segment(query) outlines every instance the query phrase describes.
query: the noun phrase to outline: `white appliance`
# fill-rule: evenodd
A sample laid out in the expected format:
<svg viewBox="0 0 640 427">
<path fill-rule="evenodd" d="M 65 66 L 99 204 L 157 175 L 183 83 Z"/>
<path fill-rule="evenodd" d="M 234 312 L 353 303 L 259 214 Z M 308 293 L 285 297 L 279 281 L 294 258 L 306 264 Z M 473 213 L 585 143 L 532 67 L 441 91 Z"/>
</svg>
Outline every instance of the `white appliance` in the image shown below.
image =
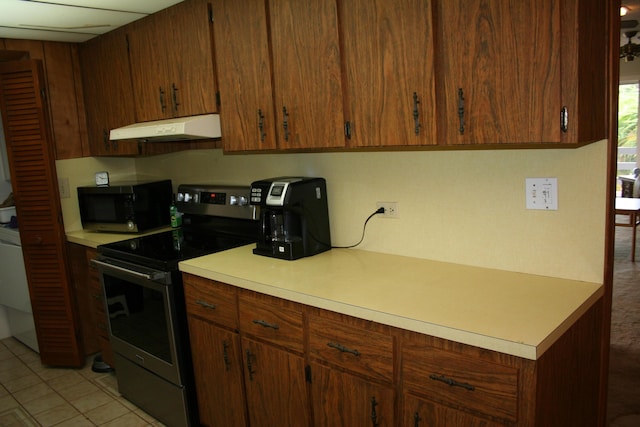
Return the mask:
<svg viewBox="0 0 640 427">
<path fill-rule="evenodd" d="M 11 335 L 37 352 L 39 351 L 25 269 L 19 234 L 18 230 L 4 227 L 0 227 L 0 305 L 4 306 L 8 320 L 8 324 Z"/>
<path fill-rule="evenodd" d="M 133 139 L 155 141 L 183 141 L 188 140 L 218 138 L 221 136 L 220 118 L 218 114 L 205 114 L 207 115 L 192 116 L 138 123 L 110 130 L 110 140 Z"/>
</svg>

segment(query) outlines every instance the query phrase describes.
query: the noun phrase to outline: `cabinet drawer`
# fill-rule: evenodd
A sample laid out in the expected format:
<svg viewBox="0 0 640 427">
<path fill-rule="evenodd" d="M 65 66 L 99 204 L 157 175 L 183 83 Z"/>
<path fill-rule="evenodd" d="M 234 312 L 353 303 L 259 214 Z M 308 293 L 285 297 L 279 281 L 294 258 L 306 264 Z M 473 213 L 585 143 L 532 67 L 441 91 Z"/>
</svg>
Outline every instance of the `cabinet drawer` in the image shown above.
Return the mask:
<svg viewBox="0 0 640 427">
<path fill-rule="evenodd" d="M 234 329 L 238 329 L 237 313 L 236 290 L 235 288 L 225 284 L 202 278 L 185 274 L 183 282 L 184 286 L 186 309 L 188 314 L 198 316 L 224 327 Z"/>
<path fill-rule="evenodd" d="M 351 318 L 343 315 L 344 320 L 334 320 L 314 315 L 309 315 L 309 347 L 310 355 L 314 357 L 363 375 L 390 383 L 393 379 L 393 338 L 389 335 L 372 330 L 372 322 Z"/>
<path fill-rule="evenodd" d="M 515 421 L 517 417 L 518 383 L 518 368 L 506 366 L 476 358 L 467 357 L 463 355 L 419 344 L 407 343 L 402 350 L 402 373 L 404 388 L 433 400 L 462 409 L 466 409 L 510 421 Z"/>
<path fill-rule="evenodd" d="M 303 330 L 302 309 L 298 304 L 269 296 L 241 290 L 239 296 L 240 328 L 243 334 L 248 334 L 301 353 L 303 352 Z"/>
</svg>

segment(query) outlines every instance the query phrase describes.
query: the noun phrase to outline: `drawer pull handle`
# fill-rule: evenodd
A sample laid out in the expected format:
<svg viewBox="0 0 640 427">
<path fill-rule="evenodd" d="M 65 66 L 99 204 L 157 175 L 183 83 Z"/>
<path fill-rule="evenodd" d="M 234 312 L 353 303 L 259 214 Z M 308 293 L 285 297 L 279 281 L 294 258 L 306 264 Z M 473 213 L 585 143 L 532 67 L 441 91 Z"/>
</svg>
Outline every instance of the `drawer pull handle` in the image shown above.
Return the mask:
<svg viewBox="0 0 640 427">
<path fill-rule="evenodd" d="M 360 352 L 359 351 L 354 349 L 350 349 L 338 343 L 334 343 L 330 342 L 327 345 L 332 348 L 336 349 L 344 353 L 350 353 L 356 356 L 360 356 Z"/>
<path fill-rule="evenodd" d="M 475 387 L 467 383 L 461 383 L 455 380 L 442 375 L 431 374 L 430 377 L 433 380 L 439 381 L 449 385 L 449 386 L 456 387 L 460 387 L 465 389 L 469 391 L 474 391 Z"/>
<path fill-rule="evenodd" d="M 279 325 L 277 324 L 272 324 L 262 320 L 255 319 L 252 323 L 260 325 L 266 328 L 271 328 L 277 330 L 279 329 Z"/>
<path fill-rule="evenodd" d="M 205 301 L 199 300 L 195 300 L 196 304 L 208 309 L 216 309 L 216 306 L 213 304 L 209 303 Z"/>
</svg>

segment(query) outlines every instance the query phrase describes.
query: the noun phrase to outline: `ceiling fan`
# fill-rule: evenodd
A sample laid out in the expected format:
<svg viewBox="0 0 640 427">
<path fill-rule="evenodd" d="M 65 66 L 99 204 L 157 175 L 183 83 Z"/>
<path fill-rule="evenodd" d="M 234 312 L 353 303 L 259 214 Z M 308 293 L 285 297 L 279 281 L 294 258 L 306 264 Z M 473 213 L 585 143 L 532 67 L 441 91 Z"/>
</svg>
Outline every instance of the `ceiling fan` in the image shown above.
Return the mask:
<svg viewBox="0 0 640 427">
<path fill-rule="evenodd" d="M 632 42 L 632 38 L 638 34 L 638 31 L 628 31 L 623 34 L 628 38 L 628 43 L 620 47 L 620 54 L 619 56 L 621 59 L 624 58 L 626 62 L 634 61 L 635 57 L 640 56 L 640 45 Z"/>
</svg>

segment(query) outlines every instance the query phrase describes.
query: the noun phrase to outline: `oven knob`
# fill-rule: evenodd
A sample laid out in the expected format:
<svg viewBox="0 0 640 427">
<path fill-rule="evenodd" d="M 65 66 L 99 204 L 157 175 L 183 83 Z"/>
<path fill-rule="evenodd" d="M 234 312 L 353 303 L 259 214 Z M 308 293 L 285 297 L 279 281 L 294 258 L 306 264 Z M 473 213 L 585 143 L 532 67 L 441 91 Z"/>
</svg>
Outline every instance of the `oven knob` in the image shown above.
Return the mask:
<svg viewBox="0 0 640 427">
<path fill-rule="evenodd" d="M 237 196 L 233 195 L 231 195 L 230 198 L 230 205 L 236 205 L 238 204 L 238 200 Z"/>
<path fill-rule="evenodd" d="M 184 196 L 184 202 L 188 203 L 192 198 L 192 197 L 189 193 L 185 193 Z"/>
<path fill-rule="evenodd" d="M 184 194 L 180 192 L 177 195 L 176 199 L 178 202 L 182 202 L 184 199 Z"/>
<path fill-rule="evenodd" d="M 248 199 L 246 197 L 242 196 L 240 196 L 238 204 L 240 206 L 244 206 L 248 205 Z"/>
<path fill-rule="evenodd" d="M 135 225 L 133 221 L 129 220 L 127 223 L 127 228 L 132 231 L 135 229 Z"/>
</svg>

